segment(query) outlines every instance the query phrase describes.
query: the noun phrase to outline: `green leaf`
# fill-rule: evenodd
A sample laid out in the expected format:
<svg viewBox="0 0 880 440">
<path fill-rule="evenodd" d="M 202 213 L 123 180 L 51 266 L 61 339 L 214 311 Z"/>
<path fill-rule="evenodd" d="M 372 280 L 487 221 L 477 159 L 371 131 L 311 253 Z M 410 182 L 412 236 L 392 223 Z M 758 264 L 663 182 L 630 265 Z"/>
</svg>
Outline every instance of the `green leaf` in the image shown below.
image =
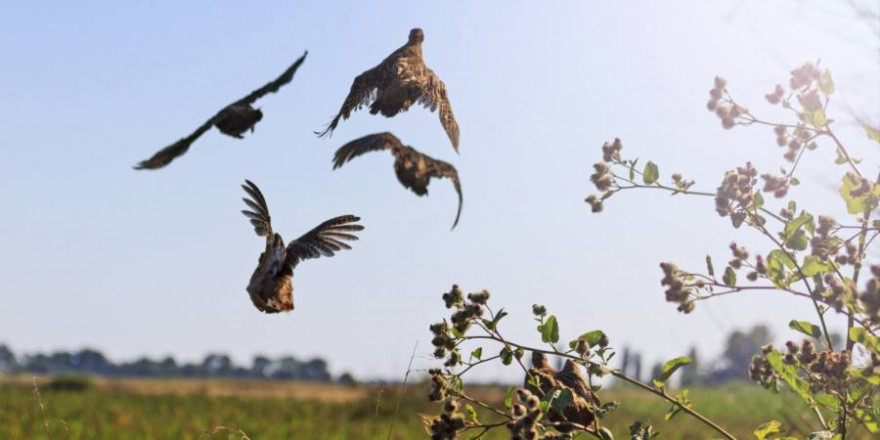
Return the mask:
<svg viewBox="0 0 880 440">
<path fill-rule="evenodd" d="M 645 164 L 643 175 L 643 179 L 645 184 L 650 185 L 654 184 L 659 178 L 659 173 L 658 166 L 650 161 Z"/>
<path fill-rule="evenodd" d="M 595 412 L 597 417 L 603 418 L 607 415 L 616 410 L 620 407 L 620 402 L 616 401 L 610 401 L 612 402 L 607 402 L 603 404 L 598 408 L 597 408 Z"/>
<path fill-rule="evenodd" d="M 793 365 L 788 365 L 783 363 L 781 354 L 777 352 L 771 352 L 765 356 L 774 371 L 806 402 L 812 403 L 809 383 L 798 375 L 797 368 Z"/>
<path fill-rule="evenodd" d="M 857 175 L 852 172 L 847 172 L 843 177 L 840 194 L 846 203 L 848 214 L 862 214 L 877 208 L 878 202 L 878 187 L 874 184 L 872 191 L 857 197 L 852 196 L 852 191 L 860 185 L 861 180 Z"/>
<path fill-rule="evenodd" d="M 808 247 L 809 239 L 806 233 L 802 230 L 797 230 L 789 237 L 784 241 L 784 246 L 790 249 L 798 251 L 804 250 Z"/>
<path fill-rule="evenodd" d="M 764 440 L 769 438 L 774 435 L 778 434 L 781 430 L 781 423 L 775 420 L 764 424 L 755 429 L 753 433 L 758 440 Z"/>
<path fill-rule="evenodd" d="M 574 397 L 570 389 L 565 388 L 563 389 L 557 389 L 551 393 L 548 400 L 551 408 L 552 408 L 558 412 L 561 413 L 574 401 Z"/>
<path fill-rule="evenodd" d="M 707 271 L 709 276 L 714 278 L 715 273 L 714 271 L 714 267 L 712 263 L 711 255 L 707 255 L 706 258 Z"/>
<path fill-rule="evenodd" d="M 601 440 L 614 440 L 614 437 L 611 431 L 606 427 L 601 427 L 598 431 L 598 435 Z"/>
<path fill-rule="evenodd" d="M 753 196 L 754 200 L 755 209 L 760 209 L 762 208 L 764 204 L 764 200 L 763 196 L 760 191 L 756 191 Z"/>
<path fill-rule="evenodd" d="M 559 329 L 557 321 L 554 315 L 549 316 L 544 324 L 538 327 L 541 329 L 542 341 L 546 343 L 554 343 L 558 342 L 559 338 Z"/>
<path fill-rule="evenodd" d="M 594 330 L 583 334 L 576 339 L 581 339 L 586 341 L 590 347 L 598 346 L 604 348 L 607 344 L 608 338 L 602 330 Z"/>
<path fill-rule="evenodd" d="M 868 411 L 861 409 L 855 409 L 856 419 L 861 421 L 861 425 L 867 429 L 870 432 L 874 434 L 880 433 L 880 420 L 878 420 L 877 416 Z"/>
<path fill-rule="evenodd" d="M 670 407 L 664 415 L 664 419 L 667 421 L 671 420 L 676 415 L 681 411 L 681 408 L 677 405 L 670 405 Z"/>
<path fill-rule="evenodd" d="M 482 352 L 482 347 L 478 347 L 478 348 L 472 351 L 471 353 L 471 357 L 481 360 Z"/>
<path fill-rule="evenodd" d="M 827 124 L 826 116 L 825 112 L 823 108 L 819 108 L 813 111 L 804 109 L 803 113 L 804 117 L 809 124 L 819 129 L 824 128 Z"/>
<path fill-rule="evenodd" d="M 826 69 L 818 81 L 818 85 L 823 94 L 828 95 L 832 95 L 835 91 L 835 86 L 831 74 L 830 70 Z"/>
<path fill-rule="evenodd" d="M 512 363 L 513 359 L 513 354 L 511 350 L 510 351 L 508 347 L 503 347 L 500 352 L 499 355 L 501 360 L 504 365 L 509 365 Z"/>
<path fill-rule="evenodd" d="M 788 222 L 787 223 L 784 229 L 784 234 L 786 237 L 791 235 L 795 232 L 800 230 L 805 225 L 813 222 L 813 216 L 808 213 L 803 213 L 798 217 Z"/>
<path fill-rule="evenodd" d="M 629 427 L 630 436 L 631 440 L 650 440 L 655 438 L 659 436 L 658 432 L 654 431 L 653 426 L 644 424 L 641 421 L 637 421 L 632 424 Z"/>
<path fill-rule="evenodd" d="M 880 143 L 880 129 L 875 128 L 868 125 L 864 125 L 867 135 L 870 139 Z"/>
<path fill-rule="evenodd" d="M 866 348 L 876 353 L 880 354 L 880 340 L 867 332 L 864 328 L 858 327 L 854 327 L 849 330 L 849 338 L 854 342 L 862 344 Z"/>
<path fill-rule="evenodd" d="M 790 320 L 789 327 L 790 328 L 819 340 L 822 334 L 820 327 L 807 321 Z"/>
<path fill-rule="evenodd" d="M 687 356 L 680 356 L 669 361 L 664 364 L 661 375 L 660 381 L 665 382 L 674 374 L 676 370 L 683 366 L 691 364 L 692 360 Z"/>
<path fill-rule="evenodd" d="M 512 387 L 508 387 L 505 393 L 505 397 L 503 403 L 504 407 L 508 409 L 512 408 L 513 400 L 513 396 L 515 391 L 515 387 L 510 386 Z"/>
<path fill-rule="evenodd" d="M 828 262 L 817 256 L 813 255 L 805 256 L 801 269 L 805 277 L 811 277 L 815 275 L 823 274 L 832 270 L 832 265 Z"/>
<path fill-rule="evenodd" d="M 477 413 L 473 407 L 469 404 L 465 404 L 465 409 L 471 421 L 475 423 L 479 423 L 477 415 Z"/>
<path fill-rule="evenodd" d="M 736 274 L 732 267 L 727 266 L 724 273 L 723 278 L 723 282 L 728 286 L 732 287 L 736 286 Z"/>
</svg>

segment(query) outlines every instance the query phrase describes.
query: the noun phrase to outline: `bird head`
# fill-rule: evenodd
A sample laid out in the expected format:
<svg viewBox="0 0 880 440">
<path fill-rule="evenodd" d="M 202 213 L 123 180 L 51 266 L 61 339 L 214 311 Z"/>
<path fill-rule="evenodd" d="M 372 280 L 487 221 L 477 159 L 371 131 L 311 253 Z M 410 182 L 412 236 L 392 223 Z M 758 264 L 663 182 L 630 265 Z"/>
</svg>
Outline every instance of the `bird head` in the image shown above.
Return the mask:
<svg viewBox="0 0 880 440">
<path fill-rule="evenodd" d="M 421 44 L 424 40 L 424 34 L 421 28 L 414 28 L 410 31 L 409 38 L 409 44 Z"/>
<path fill-rule="evenodd" d="M 532 364 L 534 368 L 543 368 L 548 366 L 547 358 L 545 354 L 537 351 L 532 351 Z"/>
</svg>

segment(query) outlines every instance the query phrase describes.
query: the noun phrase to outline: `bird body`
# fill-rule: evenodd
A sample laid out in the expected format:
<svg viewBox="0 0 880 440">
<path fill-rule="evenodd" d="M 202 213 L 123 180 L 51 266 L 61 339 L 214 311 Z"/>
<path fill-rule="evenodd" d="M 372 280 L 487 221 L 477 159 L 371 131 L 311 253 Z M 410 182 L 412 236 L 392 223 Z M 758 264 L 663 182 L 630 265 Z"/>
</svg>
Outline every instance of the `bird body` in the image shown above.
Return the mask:
<svg viewBox="0 0 880 440">
<path fill-rule="evenodd" d="M 532 367 L 524 380 L 524 388 L 545 397 L 550 395 L 554 390 L 567 389 L 571 390 L 573 401 L 563 409 L 561 414 L 556 410 L 550 410 L 547 417 L 554 423 L 570 422 L 585 426 L 592 424 L 595 419 L 594 408 L 599 405 L 599 400 L 591 390 L 579 366 L 570 360 L 566 361 L 562 370 L 558 372 L 550 366 L 544 353 L 534 351 L 532 355 Z M 540 390 L 530 381 L 530 377 L 537 377 L 540 384 Z"/>
<path fill-rule="evenodd" d="M 459 128 L 452 111 L 445 85 L 433 71 L 425 65 L 422 53 L 422 45 L 424 35 L 421 29 L 411 29 L 407 43 L 395 51 L 376 66 L 364 72 L 356 77 L 340 110 L 320 136 L 328 135 L 337 127 L 340 120 L 348 119 L 352 112 L 369 104 L 371 114 L 380 114 L 391 118 L 401 112 L 406 111 L 414 104 L 421 104 L 433 112 L 438 110 L 441 123 L 456 151 L 459 144 Z"/>
<path fill-rule="evenodd" d="M 343 164 L 356 157 L 371 151 L 390 150 L 395 158 L 394 167 L 395 173 L 400 183 L 406 188 L 418 195 L 423 196 L 428 194 L 428 188 L 431 178 L 447 178 L 451 179 L 458 195 L 459 203 L 457 214 L 453 226 L 454 229 L 459 220 L 463 201 L 460 182 L 457 171 L 453 165 L 430 157 L 409 146 L 404 145 L 397 137 L 388 132 L 384 132 L 365 136 L 352 141 L 339 148 L 334 157 L 334 169 L 340 168 Z"/>
<path fill-rule="evenodd" d="M 260 109 L 255 109 L 249 104 L 246 103 L 242 104 L 235 104 L 228 107 L 221 112 L 221 117 L 214 125 L 223 133 L 236 138 L 243 138 L 242 134 L 249 130 L 253 133 L 255 124 L 261 120 L 263 115 Z"/>
<path fill-rule="evenodd" d="M 333 256 L 335 251 L 352 248 L 343 241 L 354 241 L 359 238 L 349 232 L 364 230 L 363 225 L 355 224 L 361 218 L 350 215 L 339 216 L 324 222 L 302 236 L 286 245 L 281 235 L 273 231 L 266 201 L 260 189 L 247 179 L 242 187 L 250 197 L 242 199 L 250 209 L 241 212 L 250 219 L 258 236 L 266 237 L 266 247 L 259 257 L 258 264 L 247 287 L 250 298 L 256 308 L 265 313 L 275 313 L 289 311 L 294 309 L 292 281 L 294 270 L 301 261 L 322 256 Z"/>
</svg>

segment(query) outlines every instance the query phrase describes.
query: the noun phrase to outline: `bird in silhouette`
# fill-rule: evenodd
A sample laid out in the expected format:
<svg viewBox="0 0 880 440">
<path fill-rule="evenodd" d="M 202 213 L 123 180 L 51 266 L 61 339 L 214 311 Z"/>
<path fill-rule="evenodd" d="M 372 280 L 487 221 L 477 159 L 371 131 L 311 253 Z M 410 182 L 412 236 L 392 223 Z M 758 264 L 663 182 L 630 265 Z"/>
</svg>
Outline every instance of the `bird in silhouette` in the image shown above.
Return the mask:
<svg viewBox="0 0 880 440">
<path fill-rule="evenodd" d="M 261 109 L 252 107 L 253 103 L 267 94 L 276 92 L 283 86 L 291 82 L 296 71 L 304 61 L 308 52 L 306 52 L 277 78 L 239 100 L 223 108 L 189 135 L 162 149 L 149 159 L 142 161 L 133 168 L 138 169 L 158 169 L 164 167 L 186 152 L 195 141 L 213 126 L 217 127 L 221 132 L 235 138 L 243 138 L 243 134 L 248 131 L 253 131 L 255 124 L 262 119 L 263 115 Z"/>
<path fill-rule="evenodd" d="M 280 234 L 274 232 L 265 198 L 259 188 L 247 179 L 242 187 L 250 198 L 242 198 L 249 209 L 241 212 L 249 218 L 258 236 L 266 237 L 266 249 L 259 257 L 258 264 L 246 289 L 255 307 L 262 312 L 271 313 L 290 311 L 294 309 L 292 279 L 294 274 L 294 270 L 301 261 L 322 256 L 331 257 L 338 251 L 352 248 L 344 241 L 354 241 L 359 238 L 351 232 L 363 230 L 363 226 L 357 223 L 361 218 L 351 215 L 344 215 L 328 220 L 286 245 Z"/>
<path fill-rule="evenodd" d="M 387 131 L 362 137 L 345 144 L 336 151 L 334 159 L 334 170 L 356 157 L 372 151 L 389 150 L 395 156 L 394 169 L 398 179 L 402 185 L 421 197 L 428 194 L 428 187 L 431 178 L 450 178 L 458 195 L 459 202 L 457 214 L 452 229 L 456 227 L 460 217 L 463 200 L 461 186 L 456 168 L 449 163 L 431 158 L 409 146 L 404 145 L 397 137 Z"/>
<path fill-rule="evenodd" d="M 364 72 L 356 77 L 340 110 L 323 132 L 317 132 L 321 136 L 329 135 L 335 129 L 341 119 L 348 119 L 352 112 L 369 104 L 371 114 L 381 113 L 384 117 L 392 117 L 403 111 L 407 111 L 415 102 L 433 111 L 438 110 L 440 121 L 456 152 L 459 145 L 459 128 L 452 110 L 445 85 L 433 71 L 425 65 L 422 54 L 423 30 L 416 28 L 411 30 L 406 44 L 393 52 L 378 65 Z"/>
</svg>

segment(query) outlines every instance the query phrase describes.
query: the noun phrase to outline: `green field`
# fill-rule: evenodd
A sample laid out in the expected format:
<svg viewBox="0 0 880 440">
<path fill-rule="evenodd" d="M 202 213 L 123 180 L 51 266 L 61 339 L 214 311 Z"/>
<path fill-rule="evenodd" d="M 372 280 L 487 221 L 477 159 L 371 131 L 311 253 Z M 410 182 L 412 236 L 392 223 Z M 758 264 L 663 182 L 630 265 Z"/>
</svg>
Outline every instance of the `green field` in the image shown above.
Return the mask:
<svg viewBox="0 0 880 440">
<path fill-rule="evenodd" d="M 46 379 L 39 379 L 36 393 L 31 377 L 0 380 L 0 439 L 93 439 L 242 439 L 239 429 L 250 439 L 386 439 L 394 419 L 399 387 L 324 385 L 284 382 L 216 380 L 99 380 L 87 391 L 55 391 L 48 389 Z M 698 409 L 742 439 L 752 439 L 751 430 L 758 424 L 774 419 L 778 420 L 800 437 L 816 424 L 811 412 L 792 396 L 777 397 L 755 386 L 745 384 L 720 388 L 691 390 L 691 397 Z M 626 427 L 635 419 L 651 422 L 668 439 L 717 438 L 698 423 L 681 414 L 668 423 L 662 419 L 667 405 L 653 397 L 632 389 L 610 389 L 601 394 L 604 400 L 618 400 L 624 402 L 617 412 L 603 420 L 614 432 L 616 438 L 628 438 Z M 392 439 L 427 438 L 418 415 L 438 413 L 438 406 L 425 401 L 426 387 L 412 384 L 402 397 Z M 467 391 L 488 400 L 502 399 L 503 389 L 482 387 Z M 507 438 L 502 430 L 485 438 Z M 498 420 L 482 413 L 483 421 Z M 860 432 L 850 438 L 870 438 Z"/>
</svg>

